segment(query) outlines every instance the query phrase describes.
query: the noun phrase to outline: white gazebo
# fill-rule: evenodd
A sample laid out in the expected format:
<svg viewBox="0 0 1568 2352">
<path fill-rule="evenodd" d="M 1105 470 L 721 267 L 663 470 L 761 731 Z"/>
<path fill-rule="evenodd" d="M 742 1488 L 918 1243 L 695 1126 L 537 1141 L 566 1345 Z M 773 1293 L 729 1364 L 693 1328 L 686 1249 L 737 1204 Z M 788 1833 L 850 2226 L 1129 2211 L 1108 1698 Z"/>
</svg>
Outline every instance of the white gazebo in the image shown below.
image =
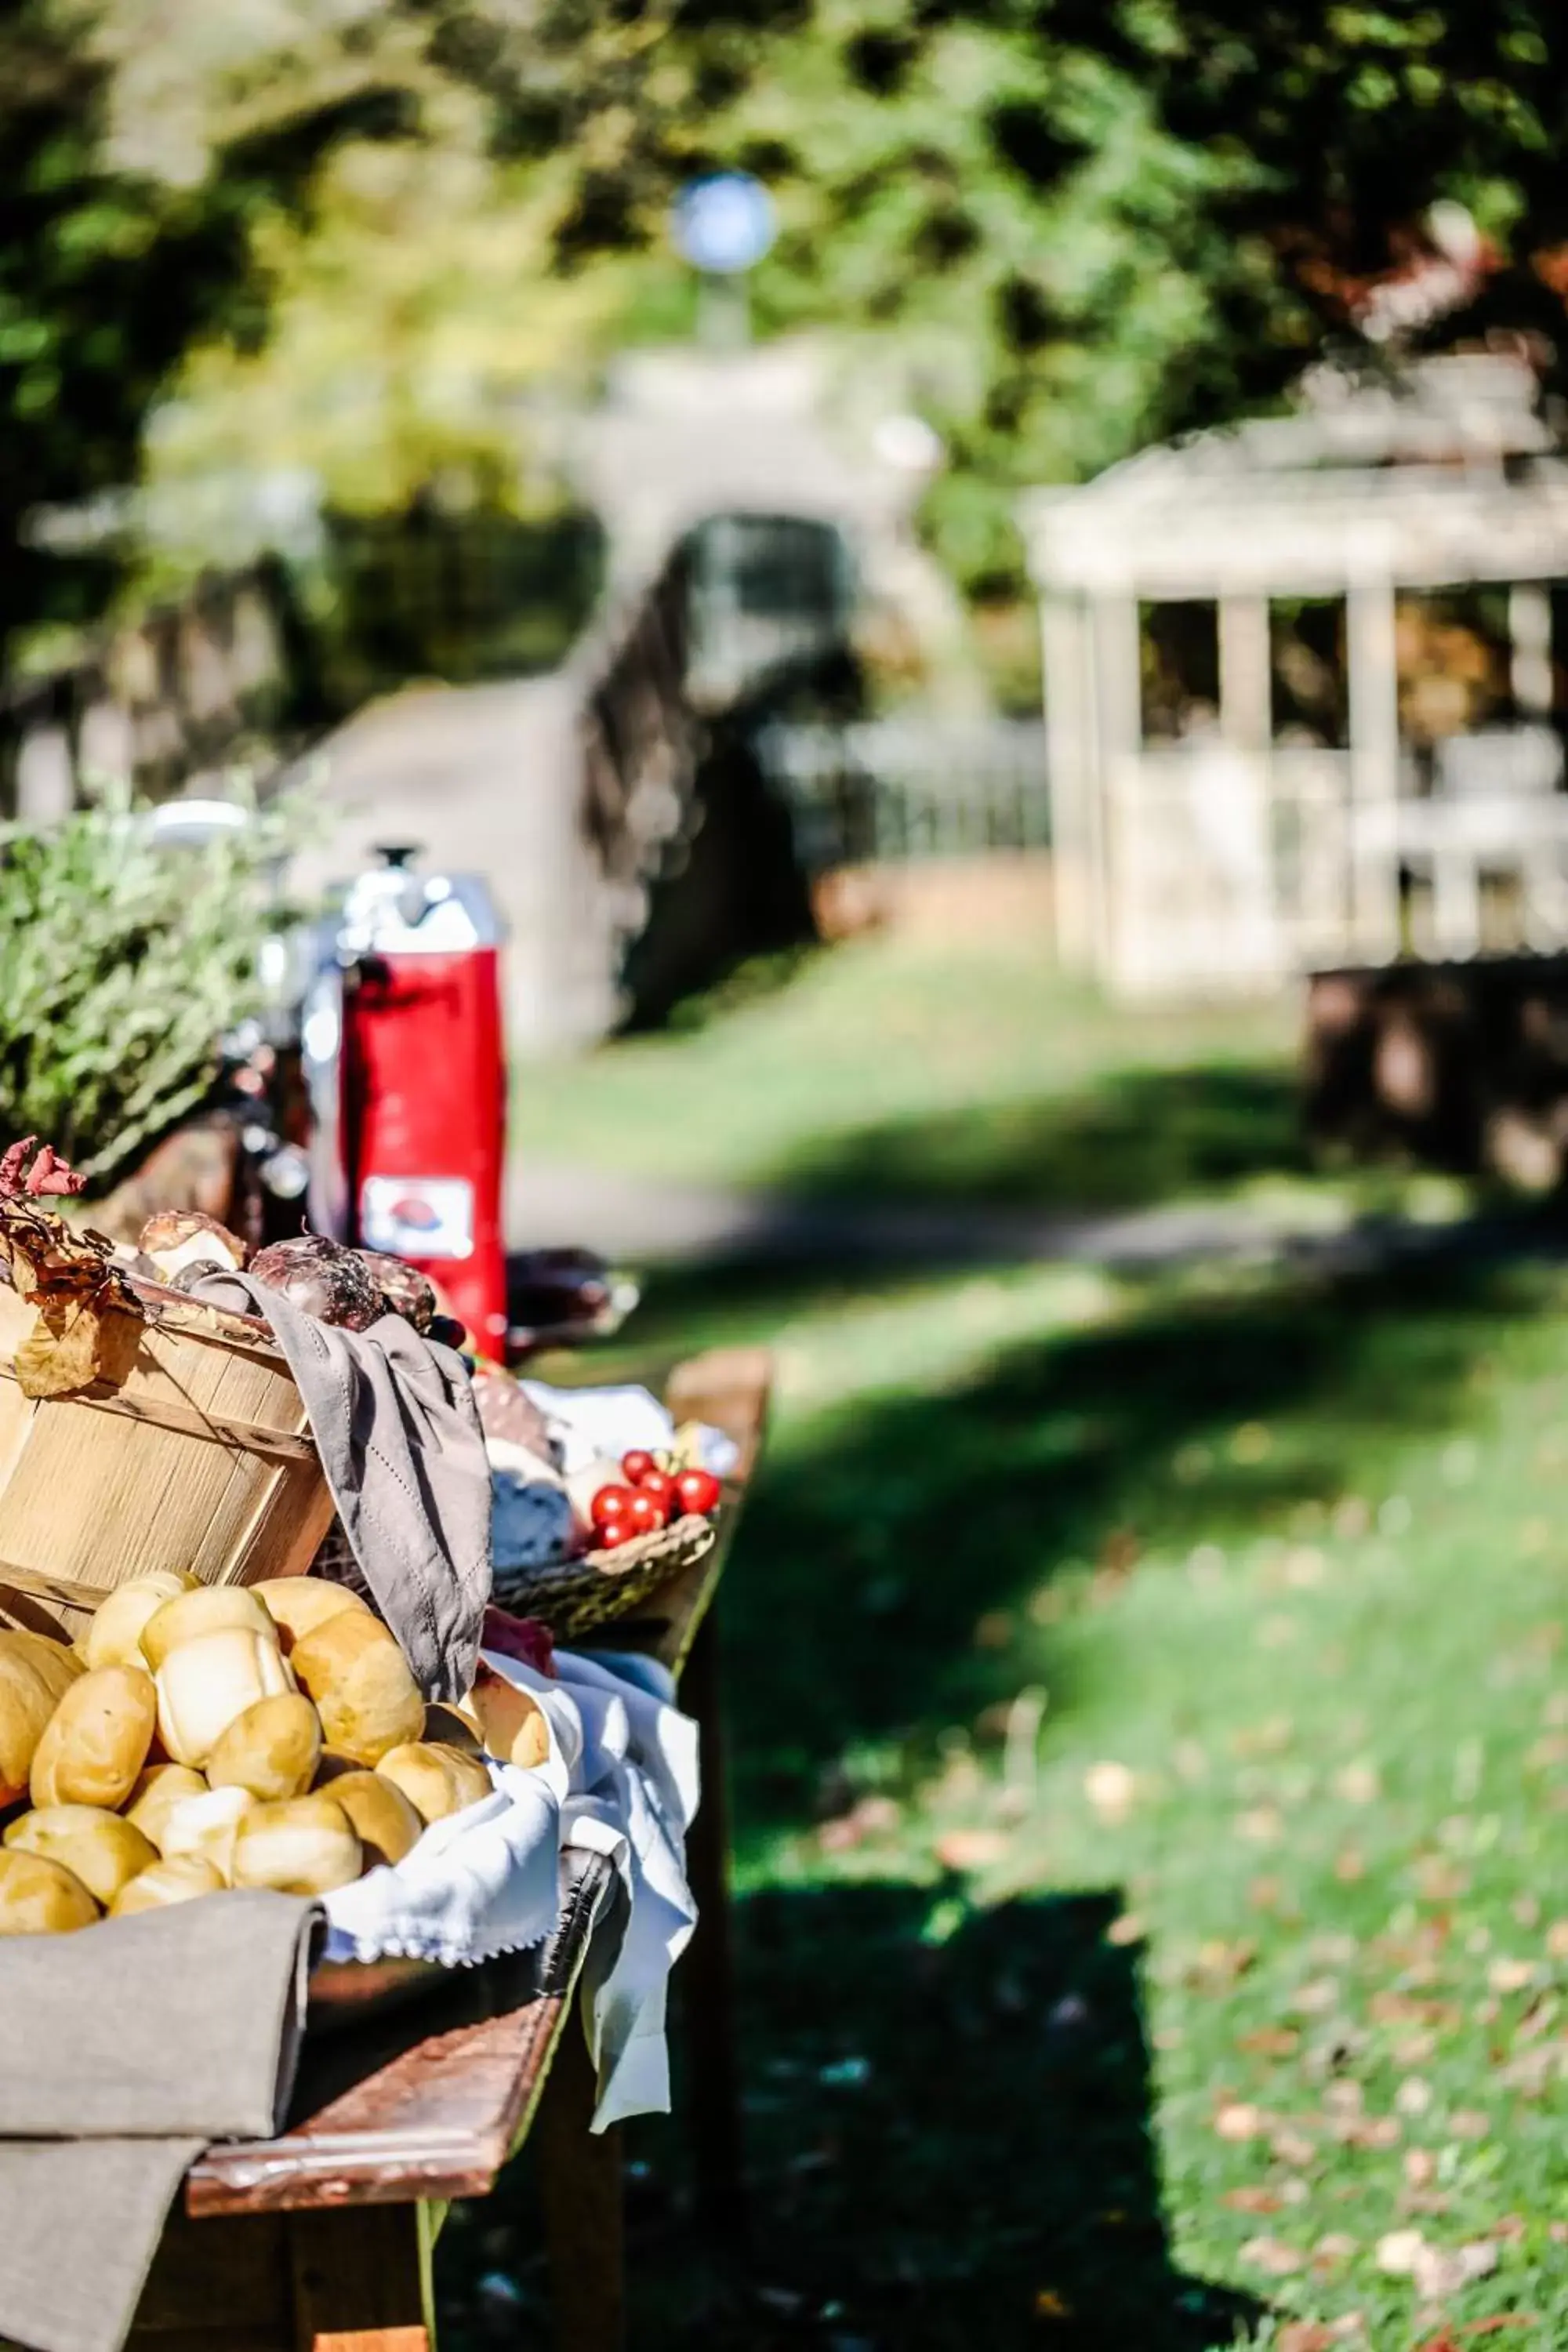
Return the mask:
<svg viewBox="0 0 1568 2352">
<path fill-rule="evenodd" d="M 1381 964 L 1404 952 L 1447 961 L 1496 949 L 1568 948 L 1568 806 L 1552 660 L 1551 583 L 1568 578 L 1568 457 L 1537 405 L 1534 377 L 1521 362 L 1489 353 L 1417 363 L 1379 389 L 1320 371 L 1295 413 L 1151 449 L 1080 488 L 1033 493 L 1022 516 L 1042 610 L 1046 703 L 1061 954 L 1130 993 L 1247 987 L 1331 964 Z M 1507 587 L 1509 690 L 1505 723 L 1442 740 L 1424 763 L 1401 738 L 1396 598 L 1485 583 Z M 1275 727 L 1270 609 L 1272 600 L 1343 599 L 1345 729 L 1336 742 L 1291 740 Z M 1146 609 L 1166 602 L 1213 606 L 1219 691 L 1214 722 L 1176 741 L 1144 740 L 1142 678 Z"/>
</svg>

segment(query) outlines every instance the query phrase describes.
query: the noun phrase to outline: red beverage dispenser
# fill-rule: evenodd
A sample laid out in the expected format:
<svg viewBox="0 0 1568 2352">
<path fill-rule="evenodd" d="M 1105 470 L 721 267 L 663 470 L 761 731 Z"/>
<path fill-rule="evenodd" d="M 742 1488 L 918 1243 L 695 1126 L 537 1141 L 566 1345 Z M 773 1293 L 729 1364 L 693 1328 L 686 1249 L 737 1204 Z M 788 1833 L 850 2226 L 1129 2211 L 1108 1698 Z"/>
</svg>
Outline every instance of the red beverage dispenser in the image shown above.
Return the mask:
<svg viewBox="0 0 1568 2352">
<path fill-rule="evenodd" d="M 503 1357 L 508 1324 L 502 1218 L 507 1079 L 500 992 L 501 926 L 485 885 L 476 877 L 417 874 L 411 847 L 381 849 L 384 866 L 359 877 L 346 897 L 333 956 L 319 975 L 306 1015 L 304 1045 L 318 1118 L 310 1205 L 315 1228 L 407 1260 L 426 1272 L 486 1356 Z"/>
</svg>

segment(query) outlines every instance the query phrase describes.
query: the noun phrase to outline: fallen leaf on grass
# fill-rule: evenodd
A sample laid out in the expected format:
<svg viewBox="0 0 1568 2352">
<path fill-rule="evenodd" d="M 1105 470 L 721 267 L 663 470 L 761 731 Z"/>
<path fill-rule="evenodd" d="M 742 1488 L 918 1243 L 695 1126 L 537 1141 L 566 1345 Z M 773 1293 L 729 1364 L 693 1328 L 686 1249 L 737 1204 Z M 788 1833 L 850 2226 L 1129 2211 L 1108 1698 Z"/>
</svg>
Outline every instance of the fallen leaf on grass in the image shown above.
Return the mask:
<svg viewBox="0 0 1568 2352">
<path fill-rule="evenodd" d="M 1380 1792 L 1381 1783 L 1376 1766 L 1367 1759 L 1361 1759 L 1345 1767 L 1335 1776 L 1334 1788 L 1337 1794 L 1345 1801 L 1360 1805 L 1374 1802 Z"/>
<path fill-rule="evenodd" d="M 1289 2006 L 1295 2012 L 1305 2015 L 1323 2015 L 1332 2011 L 1339 2001 L 1340 1989 L 1336 1980 L 1330 1977 L 1310 1980 L 1300 1987 L 1290 2000 Z"/>
<path fill-rule="evenodd" d="M 933 1853 L 943 1868 L 963 1872 L 984 1869 L 1000 1861 L 1007 1852 L 1007 1840 L 999 1832 L 992 1830 L 958 1828 L 944 1832 L 934 1842 Z"/>
<path fill-rule="evenodd" d="M 1312 2161 L 1317 2152 L 1315 2143 L 1304 2134 L 1287 2126 L 1275 2133 L 1270 2143 L 1271 2152 L 1279 2162 L 1298 2168 L 1305 2167 Z"/>
<path fill-rule="evenodd" d="M 1348 2233 L 1331 2232 L 1321 2238 L 1313 2249 L 1312 2266 L 1315 2272 L 1324 2275 L 1352 2259 L 1359 2250 L 1358 2242 Z"/>
<path fill-rule="evenodd" d="M 1283 1819 L 1277 1808 L 1270 1806 L 1261 1806 L 1249 1809 L 1237 1815 L 1235 1823 L 1236 1834 L 1240 1838 L 1255 1843 L 1270 1843 L 1278 1841 L 1283 1831 Z"/>
<path fill-rule="evenodd" d="M 1429 2186 L 1436 2175 L 1436 2158 L 1430 2150 L 1424 2148 L 1406 2149 L 1404 2158 L 1404 2172 L 1406 2182 L 1414 2189 L 1424 2189 Z"/>
<path fill-rule="evenodd" d="M 1268 2126 L 1269 2119 L 1262 2110 L 1248 2103 L 1232 2101 L 1221 2105 L 1213 2117 L 1213 2127 L 1216 2135 L 1228 2142 L 1244 2143 L 1260 2136 Z"/>
<path fill-rule="evenodd" d="M 1547 1928 L 1545 1938 L 1545 1947 L 1548 1956 L 1554 1960 L 1568 1960 L 1568 1919 L 1560 1919 L 1552 1922 Z"/>
<path fill-rule="evenodd" d="M 1253 2030 L 1237 2037 L 1237 2047 L 1242 2051 L 1271 2057 L 1288 2057 L 1296 2053 L 1300 2044 L 1300 2033 L 1293 2028 L 1272 2026 Z"/>
<path fill-rule="evenodd" d="M 1193 1990 L 1209 1992 L 1226 1992 L 1252 1966 L 1257 1957 L 1257 1944 L 1247 1938 L 1232 1943 L 1212 1940 L 1201 1945 L 1184 1979 Z"/>
<path fill-rule="evenodd" d="M 1432 1902 L 1458 1901 L 1469 1891 L 1470 1875 L 1447 1856 L 1436 1855 L 1420 1858 L 1414 1866 L 1413 1873 L 1417 1894 L 1422 1900 Z"/>
<path fill-rule="evenodd" d="M 1488 1982 L 1492 1991 L 1506 1996 L 1521 1990 L 1534 1984 L 1536 1973 L 1535 1964 L 1526 1959 L 1503 1956 L 1493 1959 L 1488 1969 Z"/>
<path fill-rule="evenodd" d="M 1279 2352 L 1334 2352 L 1334 2347 L 1342 2340 L 1328 2324 L 1313 2320 L 1288 2322 L 1279 2331 L 1275 2340 Z"/>
<path fill-rule="evenodd" d="M 1418 2230 L 1402 2230 L 1385 2234 L 1378 2242 L 1375 2258 L 1379 2268 L 1388 2274 L 1409 2276 L 1423 2299 L 1440 2299 L 1496 2271 L 1500 2261 L 1497 2245 L 1490 2238 L 1447 2249 L 1430 2244 Z"/>
<path fill-rule="evenodd" d="M 1412 2075 L 1400 2084 L 1395 2095 L 1394 2105 L 1398 2113 L 1405 2116 L 1416 2116 L 1426 2113 L 1432 2104 L 1432 2092 L 1429 2084 L 1422 2077 Z"/>
<path fill-rule="evenodd" d="M 1271 2236 L 1260 2235 L 1247 2242 L 1239 2251 L 1239 2259 L 1272 2277 L 1287 2277 L 1306 2267 L 1307 2258 L 1303 2252 Z"/>
<path fill-rule="evenodd" d="M 1117 1822 L 1126 1818 L 1131 1808 L 1135 1793 L 1135 1777 L 1127 1766 L 1112 1759 L 1093 1764 L 1085 1774 L 1083 1787 L 1089 1803 L 1105 1822 Z"/>
<path fill-rule="evenodd" d="M 1364 1858 L 1359 1850 L 1352 1847 L 1344 1849 L 1335 1859 L 1334 1873 L 1336 1879 L 1342 1884 L 1355 1884 L 1363 1879 L 1366 1874 L 1366 1865 Z"/>
<path fill-rule="evenodd" d="M 1453 2137 L 1469 2140 L 1479 2140 L 1486 2137 L 1490 2128 L 1489 2116 L 1479 2110 L 1460 2109 L 1454 2112 L 1448 2119 L 1448 2129 Z"/>
<path fill-rule="evenodd" d="M 1282 2210 L 1286 2201 L 1277 2191 L 1259 2186 L 1245 2186 L 1223 2192 L 1221 2202 L 1232 2210 L 1259 2216 L 1270 2215 Z"/>
<path fill-rule="evenodd" d="M 1147 1929 L 1146 1921 L 1133 1911 L 1120 1915 L 1106 1930 L 1106 1941 L 1114 1947 L 1129 1947 L 1145 1939 Z"/>
<path fill-rule="evenodd" d="M 1455 2293 L 1466 2285 L 1493 2273 L 1499 2266 L 1500 2256 L 1497 2245 L 1489 2240 L 1471 2242 L 1454 2249 L 1443 2249 L 1422 2243 L 1415 2260 L 1412 2273 L 1418 2294 L 1438 2300 Z"/>
</svg>

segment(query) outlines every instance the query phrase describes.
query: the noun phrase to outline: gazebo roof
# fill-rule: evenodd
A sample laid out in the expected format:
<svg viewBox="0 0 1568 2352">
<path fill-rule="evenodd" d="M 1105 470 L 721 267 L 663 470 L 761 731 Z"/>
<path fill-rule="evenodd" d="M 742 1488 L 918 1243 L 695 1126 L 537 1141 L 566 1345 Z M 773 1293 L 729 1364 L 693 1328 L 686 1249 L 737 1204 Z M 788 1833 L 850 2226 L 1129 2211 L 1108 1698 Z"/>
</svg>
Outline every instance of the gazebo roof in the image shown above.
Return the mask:
<svg viewBox="0 0 1568 2352">
<path fill-rule="evenodd" d="M 1523 363 L 1490 353 L 1427 360 L 1375 386 L 1321 368 L 1305 381 L 1296 412 L 1208 432 L 1146 450 L 1079 488 L 1032 493 L 1020 509 L 1035 575 L 1043 591 L 1205 597 L 1226 593 L 1331 593 L 1373 572 L 1413 585 L 1551 577 L 1568 572 L 1568 457 L 1537 401 L 1535 376 Z"/>
</svg>

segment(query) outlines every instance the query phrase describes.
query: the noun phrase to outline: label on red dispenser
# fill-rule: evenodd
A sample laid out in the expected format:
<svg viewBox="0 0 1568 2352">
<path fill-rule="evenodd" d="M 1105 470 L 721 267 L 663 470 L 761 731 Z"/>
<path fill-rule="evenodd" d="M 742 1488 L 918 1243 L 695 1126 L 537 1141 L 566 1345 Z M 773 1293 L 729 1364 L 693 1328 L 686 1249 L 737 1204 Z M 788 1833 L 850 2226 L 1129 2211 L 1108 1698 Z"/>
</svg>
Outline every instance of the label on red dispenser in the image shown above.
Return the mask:
<svg viewBox="0 0 1568 2352">
<path fill-rule="evenodd" d="M 359 1227 L 365 1247 L 404 1258 L 447 1261 L 464 1260 L 472 1255 L 475 1244 L 475 1187 L 466 1180 L 434 1177 L 369 1176 L 362 1183 Z"/>
</svg>

